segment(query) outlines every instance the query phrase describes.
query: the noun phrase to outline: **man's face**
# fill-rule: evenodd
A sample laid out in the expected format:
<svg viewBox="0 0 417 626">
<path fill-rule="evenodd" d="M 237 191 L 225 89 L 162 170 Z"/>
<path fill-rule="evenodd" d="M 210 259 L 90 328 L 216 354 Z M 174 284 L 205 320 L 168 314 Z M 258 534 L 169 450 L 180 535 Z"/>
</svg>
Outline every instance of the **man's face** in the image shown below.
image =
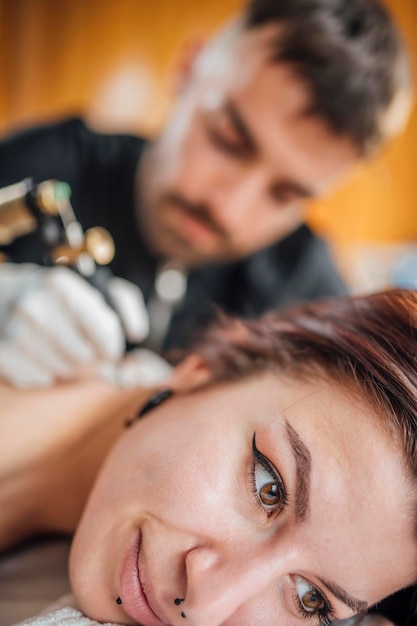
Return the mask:
<svg viewBox="0 0 417 626">
<path fill-rule="evenodd" d="M 271 28 L 265 27 L 251 33 L 236 34 L 216 58 L 212 50 L 205 60 L 207 66 L 213 54 L 212 68 L 197 66 L 165 132 L 150 152 L 140 172 L 145 209 L 139 217 L 151 246 L 157 253 L 176 258 L 188 265 L 198 265 L 220 260 L 229 260 L 244 257 L 284 237 L 295 229 L 303 219 L 303 200 L 319 195 L 347 168 L 358 158 L 357 148 L 347 138 L 335 135 L 322 119 L 305 114 L 310 103 L 308 90 L 287 66 L 274 64 L 269 60 Z"/>
<path fill-rule="evenodd" d="M 416 557 L 414 510 L 409 481 L 397 443 L 379 428 L 379 417 L 350 391 L 324 379 L 307 382 L 276 374 L 262 374 L 257 377 L 207 388 L 193 394 L 175 395 L 132 427 L 115 445 L 99 475 L 75 538 L 70 559 L 72 588 L 84 613 L 97 621 L 148 626 L 220 626 L 329 626 L 333 619 L 347 619 L 415 579 Z"/>
</svg>

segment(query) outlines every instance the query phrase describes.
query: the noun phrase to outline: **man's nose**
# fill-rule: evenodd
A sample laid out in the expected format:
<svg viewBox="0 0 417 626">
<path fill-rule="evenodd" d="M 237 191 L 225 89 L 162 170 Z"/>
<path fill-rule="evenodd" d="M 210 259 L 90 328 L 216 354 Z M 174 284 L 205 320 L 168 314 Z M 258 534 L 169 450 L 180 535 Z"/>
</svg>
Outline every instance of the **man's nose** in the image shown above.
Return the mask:
<svg viewBox="0 0 417 626">
<path fill-rule="evenodd" d="M 223 623 L 235 613 L 241 605 L 249 601 L 262 592 L 286 572 L 291 571 L 289 562 L 292 557 L 290 553 L 281 555 L 278 560 L 274 551 L 257 549 L 256 552 L 250 552 L 242 547 L 232 554 L 205 547 L 196 547 L 188 553 L 186 559 L 187 581 L 187 590 L 184 608 L 189 626 L 218 626 Z"/>
<path fill-rule="evenodd" d="M 214 219 L 226 233 L 238 232 L 241 225 L 259 217 L 261 208 L 265 202 L 265 189 L 267 185 L 266 176 L 264 172 L 261 168 L 254 168 L 253 170 L 240 173 L 237 177 L 229 180 L 225 180 L 212 187 L 210 200 L 209 202 Z"/>
</svg>

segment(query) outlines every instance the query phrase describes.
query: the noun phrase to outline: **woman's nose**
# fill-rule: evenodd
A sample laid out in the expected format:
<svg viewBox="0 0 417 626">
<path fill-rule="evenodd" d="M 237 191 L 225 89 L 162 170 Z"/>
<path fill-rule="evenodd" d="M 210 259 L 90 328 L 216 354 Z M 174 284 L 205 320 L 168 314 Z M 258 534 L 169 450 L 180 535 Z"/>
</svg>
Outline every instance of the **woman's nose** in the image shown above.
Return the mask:
<svg viewBox="0 0 417 626">
<path fill-rule="evenodd" d="M 186 558 L 187 582 L 187 591 L 184 606 L 184 612 L 187 617 L 187 626 L 218 626 L 223 623 L 235 613 L 241 605 L 247 602 L 263 591 L 282 575 L 285 571 L 289 572 L 287 560 L 284 555 L 277 561 L 277 556 L 265 550 L 252 554 L 242 546 L 232 554 L 204 547 L 197 547 L 190 551 Z"/>
</svg>

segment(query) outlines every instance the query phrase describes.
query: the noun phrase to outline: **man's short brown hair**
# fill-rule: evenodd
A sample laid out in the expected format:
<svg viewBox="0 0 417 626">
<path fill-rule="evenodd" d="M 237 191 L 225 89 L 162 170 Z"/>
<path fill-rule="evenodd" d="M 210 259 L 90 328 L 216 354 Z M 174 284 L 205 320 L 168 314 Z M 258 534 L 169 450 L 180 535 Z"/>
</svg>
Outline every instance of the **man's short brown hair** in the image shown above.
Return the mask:
<svg viewBox="0 0 417 626">
<path fill-rule="evenodd" d="M 411 100 L 411 73 L 407 50 L 400 32 L 384 7 L 378 0 L 252 0 L 247 7 L 245 25 L 247 29 L 273 24 L 281 25 L 271 49 L 271 60 L 291 65 L 310 90 L 312 98 L 312 106 L 308 112 L 323 117 L 334 131 L 352 139 L 362 153 L 369 153 L 387 137 L 396 133 L 404 124 Z"/>
</svg>

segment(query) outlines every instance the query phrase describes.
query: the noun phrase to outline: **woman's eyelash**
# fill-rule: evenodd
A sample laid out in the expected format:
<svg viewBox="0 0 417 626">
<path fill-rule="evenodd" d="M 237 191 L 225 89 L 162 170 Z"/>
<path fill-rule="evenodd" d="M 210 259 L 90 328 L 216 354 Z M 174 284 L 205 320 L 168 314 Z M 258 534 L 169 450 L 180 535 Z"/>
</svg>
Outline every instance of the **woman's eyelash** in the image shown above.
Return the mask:
<svg viewBox="0 0 417 626">
<path fill-rule="evenodd" d="M 262 454 L 257 448 L 256 443 L 256 433 L 254 433 L 252 441 L 252 448 L 253 462 L 251 466 L 250 476 L 252 489 L 255 496 L 255 502 L 260 509 L 269 516 L 279 514 L 288 506 L 288 495 L 283 481 L 280 475 L 269 459 Z M 270 505 L 269 509 L 267 505 L 262 503 L 260 499 L 256 473 L 256 466 L 257 462 L 261 465 L 267 473 L 271 475 L 271 483 L 275 484 L 277 488 L 277 494 L 279 501 L 276 505 Z"/>
<path fill-rule="evenodd" d="M 297 593 L 294 589 L 293 595 L 297 611 L 302 619 L 306 621 L 316 620 L 317 626 L 332 626 L 336 618 L 331 604 L 328 599 L 323 596 L 323 594 L 320 594 L 323 599 L 325 606 L 324 608 L 316 612 L 309 612 L 305 610 Z M 319 620 L 317 623 L 317 618 Z"/>
</svg>

